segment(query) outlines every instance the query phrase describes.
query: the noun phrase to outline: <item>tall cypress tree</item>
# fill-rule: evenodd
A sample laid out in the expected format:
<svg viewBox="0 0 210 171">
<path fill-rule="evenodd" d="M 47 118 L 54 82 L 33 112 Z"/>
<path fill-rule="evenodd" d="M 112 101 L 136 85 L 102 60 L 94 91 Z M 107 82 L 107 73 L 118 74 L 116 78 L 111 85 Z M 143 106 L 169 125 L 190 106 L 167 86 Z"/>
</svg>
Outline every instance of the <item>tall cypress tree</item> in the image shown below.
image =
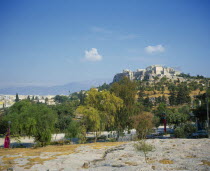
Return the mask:
<svg viewBox="0 0 210 171">
<path fill-rule="evenodd" d="M 176 98 L 177 102 L 178 106 L 180 104 L 188 103 L 192 100 L 191 99 L 189 94 L 190 92 L 186 84 L 184 82 L 183 84 L 179 84 L 177 94 L 177 100 Z"/>
<path fill-rule="evenodd" d="M 170 105 L 176 105 L 176 86 L 175 85 L 171 85 L 169 88 L 170 91 L 169 96 L 170 94 L 169 98 L 169 101 Z"/>
<path fill-rule="evenodd" d="M 16 97 L 15 102 L 21 101 L 20 100 L 18 94 L 19 93 L 16 93 Z"/>
</svg>

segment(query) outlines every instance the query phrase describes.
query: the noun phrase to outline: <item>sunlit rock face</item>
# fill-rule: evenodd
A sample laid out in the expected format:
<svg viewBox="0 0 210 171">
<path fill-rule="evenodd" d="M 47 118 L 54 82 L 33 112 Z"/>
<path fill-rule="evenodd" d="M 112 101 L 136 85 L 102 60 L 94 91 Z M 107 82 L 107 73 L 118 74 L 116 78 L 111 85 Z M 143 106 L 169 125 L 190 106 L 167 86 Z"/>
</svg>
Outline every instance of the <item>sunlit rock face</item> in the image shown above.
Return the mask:
<svg viewBox="0 0 210 171">
<path fill-rule="evenodd" d="M 178 78 L 182 80 L 183 79 L 177 76 L 181 73 L 180 72 L 175 70 L 175 69 L 169 67 L 165 67 L 160 65 L 151 65 L 153 66 L 149 66 L 145 69 L 138 69 L 135 71 L 133 71 L 126 69 L 122 71 L 124 72 L 116 74 L 114 77 L 113 82 L 117 82 L 121 80 L 123 77 L 127 77 L 131 80 L 146 80 L 153 81 L 155 77 L 162 78 L 162 77 L 166 77 L 173 80 L 179 79 Z"/>
</svg>

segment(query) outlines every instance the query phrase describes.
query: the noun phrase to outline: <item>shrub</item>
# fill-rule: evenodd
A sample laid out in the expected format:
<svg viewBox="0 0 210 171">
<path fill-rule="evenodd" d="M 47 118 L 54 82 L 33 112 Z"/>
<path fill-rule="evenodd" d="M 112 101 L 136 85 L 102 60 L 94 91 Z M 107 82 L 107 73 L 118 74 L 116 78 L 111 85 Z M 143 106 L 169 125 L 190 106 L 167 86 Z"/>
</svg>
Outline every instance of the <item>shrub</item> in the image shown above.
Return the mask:
<svg viewBox="0 0 210 171">
<path fill-rule="evenodd" d="M 11 121 L 11 135 L 24 136 L 34 137 L 36 144 L 36 146 L 44 146 L 50 143 L 51 139 L 51 136 L 54 130 L 54 128 L 57 118 L 54 112 L 47 106 L 43 104 L 35 104 L 26 100 L 22 100 L 22 101 L 16 103 L 10 108 L 9 109 L 8 114 L 3 117 L 3 120 L 6 122 Z"/>
<path fill-rule="evenodd" d="M 186 136 L 187 137 L 196 131 L 196 127 L 193 125 L 189 123 L 187 123 L 186 125 L 185 123 L 184 129 Z"/>
<path fill-rule="evenodd" d="M 132 118 L 134 123 L 133 124 L 134 128 L 136 129 L 137 133 L 139 139 L 143 139 L 146 138 L 146 135 L 149 134 L 154 126 L 154 122 L 153 124 L 154 119 L 152 118 L 154 118 L 153 114 L 152 114 L 148 112 L 144 112 L 138 115 L 132 117 L 134 118 Z"/>
<path fill-rule="evenodd" d="M 109 138 L 108 141 L 111 142 L 116 142 L 117 141 L 116 138 Z"/>
<path fill-rule="evenodd" d="M 147 161 L 147 153 L 150 151 L 154 150 L 154 146 L 145 142 L 145 140 L 143 140 L 139 141 L 139 142 L 134 144 L 134 148 L 138 151 L 143 151 L 145 158 L 146 163 Z"/>
<path fill-rule="evenodd" d="M 194 127 L 192 124 L 189 123 L 188 123 L 181 125 L 181 126 L 176 128 L 174 133 L 175 135 L 175 137 L 180 138 L 186 138 L 191 134 L 196 131 L 195 125 Z"/>
<path fill-rule="evenodd" d="M 185 134 L 184 129 L 183 127 L 177 127 L 174 132 L 176 138 L 185 138 Z"/>
<path fill-rule="evenodd" d="M 80 126 L 78 122 L 73 120 L 72 120 L 69 125 L 66 131 L 65 137 L 68 138 L 77 138 L 79 136 L 80 132 Z"/>
</svg>

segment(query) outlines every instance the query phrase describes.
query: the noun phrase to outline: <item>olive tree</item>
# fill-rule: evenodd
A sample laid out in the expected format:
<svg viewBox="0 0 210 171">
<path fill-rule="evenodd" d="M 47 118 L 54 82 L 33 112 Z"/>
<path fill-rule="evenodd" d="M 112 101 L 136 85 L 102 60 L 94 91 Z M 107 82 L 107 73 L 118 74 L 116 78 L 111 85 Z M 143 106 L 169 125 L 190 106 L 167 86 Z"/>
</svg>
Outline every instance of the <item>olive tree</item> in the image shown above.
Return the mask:
<svg viewBox="0 0 210 171">
<path fill-rule="evenodd" d="M 132 117 L 133 119 L 133 127 L 135 128 L 139 139 L 145 139 L 147 134 L 149 134 L 154 126 L 154 115 L 151 113 L 147 112 L 143 112 L 138 115 Z"/>
<path fill-rule="evenodd" d="M 96 137 L 95 141 L 97 140 L 98 132 L 102 131 L 106 129 L 109 130 L 114 128 L 116 121 L 116 114 L 119 109 L 123 106 L 123 100 L 108 91 L 104 90 L 99 92 L 95 89 L 90 89 L 92 90 L 88 91 L 86 96 L 84 105 L 79 106 L 77 110 L 75 111 L 78 113 L 83 114 L 82 125 L 85 125 L 86 129 L 90 131 L 94 131 L 96 134 L 95 138 Z"/>
<path fill-rule="evenodd" d="M 38 145 L 44 146 L 45 145 L 51 141 L 51 134 L 53 133 L 55 124 L 57 119 L 56 115 L 55 115 L 54 111 L 49 108 L 44 104 L 36 104 L 26 100 L 24 100 L 14 104 L 9 110 L 8 114 L 3 118 L 4 120 L 12 122 L 11 127 L 11 133 L 12 135 L 25 136 L 34 137 L 35 141 Z"/>
</svg>

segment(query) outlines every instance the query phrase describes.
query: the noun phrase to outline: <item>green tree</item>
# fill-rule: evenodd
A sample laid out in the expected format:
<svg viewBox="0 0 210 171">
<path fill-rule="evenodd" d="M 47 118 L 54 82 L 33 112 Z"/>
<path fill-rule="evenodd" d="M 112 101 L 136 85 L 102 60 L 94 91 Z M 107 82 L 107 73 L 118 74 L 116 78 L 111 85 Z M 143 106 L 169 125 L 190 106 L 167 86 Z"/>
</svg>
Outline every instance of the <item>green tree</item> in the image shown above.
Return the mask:
<svg viewBox="0 0 210 171">
<path fill-rule="evenodd" d="M 184 106 L 185 107 L 183 107 L 176 109 L 170 110 L 172 109 L 167 109 L 166 114 L 167 123 L 170 125 L 173 125 L 171 124 L 175 125 L 175 127 L 179 126 L 181 124 L 186 123 L 189 119 L 190 117 L 189 112 L 190 114 L 189 108 L 188 108 Z"/>
<path fill-rule="evenodd" d="M 129 78 L 125 77 L 121 80 L 122 81 L 116 82 L 113 84 L 112 83 L 111 89 L 110 91 L 114 93 L 114 94 L 122 99 L 123 99 L 124 103 L 126 107 L 129 107 L 134 105 L 136 101 L 137 88 L 136 83 L 131 81 Z"/>
<path fill-rule="evenodd" d="M 164 94 L 165 88 L 164 86 L 161 86 L 161 93 Z"/>
<path fill-rule="evenodd" d="M 118 131 L 118 135 L 119 137 L 119 132 L 121 132 L 125 130 L 126 129 L 131 129 L 132 127 L 132 121 L 131 117 L 134 115 L 136 115 L 139 113 L 139 109 L 136 104 L 136 100 L 137 88 L 136 83 L 131 81 L 131 80 L 126 77 L 123 78 L 123 79 L 116 83 L 112 84 L 110 91 L 123 100 L 124 104 L 124 106 L 117 112 L 116 121 L 116 128 Z"/>
<path fill-rule="evenodd" d="M 143 89 L 139 89 L 141 90 L 138 92 L 138 102 L 143 103 L 144 102 L 144 98 L 146 94 L 145 93 Z"/>
<path fill-rule="evenodd" d="M 143 103 L 144 107 L 144 110 L 149 112 L 150 111 L 151 111 L 153 104 L 150 100 L 148 96 L 144 99 Z"/>
<path fill-rule="evenodd" d="M 0 115 L 0 134 L 5 134 L 7 132 L 8 126 L 8 122 L 4 119 L 2 118 L 4 118 L 4 114 L 2 115 Z"/>
<path fill-rule="evenodd" d="M 54 106 L 51 106 L 51 107 L 55 112 L 57 115 L 58 119 L 55 125 L 55 128 L 60 132 L 65 132 L 68 127 L 68 126 L 71 122 L 73 117 L 74 117 L 74 112 L 76 107 L 71 103 L 73 102 L 69 103 L 71 102 L 65 102 L 67 103 L 58 104 Z"/>
<path fill-rule="evenodd" d="M 196 117 L 199 118 L 199 122 L 201 123 L 205 123 L 207 119 L 207 103 L 208 105 L 209 110 L 210 108 L 210 96 L 209 98 L 210 92 L 210 88 L 208 88 L 207 93 L 202 94 L 197 96 L 196 99 L 196 100 L 202 102 L 200 103 L 202 104 L 198 105 L 197 106 L 194 111 L 193 111 Z M 210 118 L 210 109 L 208 114 L 209 116 Z M 208 96 L 208 100 L 206 99 Z"/>
<path fill-rule="evenodd" d="M 88 91 L 88 95 L 85 100 L 85 104 L 88 106 L 94 107 L 96 109 L 101 112 L 101 118 L 103 122 L 103 128 L 100 129 L 108 128 L 109 129 L 114 127 L 116 117 L 116 113 L 123 107 L 123 100 L 106 90 L 99 92 L 95 89 L 90 89 L 92 90 Z"/>
<path fill-rule="evenodd" d="M 165 103 L 160 103 L 157 108 L 154 112 L 155 113 L 155 117 L 158 117 L 160 122 L 161 122 L 162 125 L 162 117 L 164 113 L 166 113 L 167 108 Z"/>
<path fill-rule="evenodd" d="M 97 140 L 99 130 L 100 132 L 101 125 L 101 121 L 100 114 L 98 110 L 92 107 L 84 106 L 80 106 L 77 108 L 77 112 L 82 113 L 84 115 L 83 118 L 82 123 L 83 121 L 83 125 L 85 125 L 86 131 L 91 131 L 95 132 L 95 143 Z"/>
<path fill-rule="evenodd" d="M 84 105 L 79 106 L 76 113 L 80 113 L 84 115 L 82 126 L 83 125 L 85 126 L 87 130 L 96 132 L 96 140 L 98 135 L 97 132 L 105 129 L 107 130 L 111 130 L 115 127 L 117 115 L 117 113 L 121 108 L 123 105 L 123 100 L 108 91 L 104 90 L 100 92 L 99 92 L 95 89 L 91 89 L 91 90 L 87 92 L 87 96 L 86 96 Z"/>
<path fill-rule="evenodd" d="M 154 89 L 155 91 L 157 87 L 156 86 L 157 80 L 160 78 L 157 76 L 153 76 L 154 85 Z"/>
<path fill-rule="evenodd" d="M 133 121 L 133 127 L 135 128 L 139 139 L 144 139 L 146 138 L 146 134 L 147 136 L 151 131 L 154 126 L 154 115 L 148 112 L 143 112 L 138 115 L 132 117 Z"/>
<path fill-rule="evenodd" d="M 18 94 L 19 93 L 16 93 L 16 97 L 15 102 L 19 102 L 20 100 Z"/>
<path fill-rule="evenodd" d="M 66 96 L 60 95 L 56 95 L 54 98 L 55 102 L 60 103 L 64 103 L 68 101 L 70 99 Z"/>
<path fill-rule="evenodd" d="M 186 138 L 196 131 L 196 127 L 193 125 L 189 123 L 184 123 L 186 124 L 183 124 L 176 128 L 174 132 L 175 136 L 175 137 L 180 138 Z"/>
<path fill-rule="evenodd" d="M 198 89 L 199 89 L 199 85 L 197 81 L 193 81 L 188 84 L 189 88 L 189 90 L 194 91 Z"/>
<path fill-rule="evenodd" d="M 169 95 L 169 101 L 170 105 L 173 105 L 171 106 L 176 105 L 176 86 L 174 84 L 170 84 L 169 88 L 168 86 L 170 92 Z"/>
<path fill-rule="evenodd" d="M 80 91 L 78 95 L 79 101 L 80 101 L 80 105 L 84 105 L 86 94 L 84 91 Z"/>
<path fill-rule="evenodd" d="M 165 84 L 168 78 L 165 76 L 160 79 L 161 84 Z"/>
<path fill-rule="evenodd" d="M 105 90 L 109 90 L 110 89 L 110 85 L 105 83 L 104 84 L 98 87 L 99 92 L 100 91 Z"/>
<path fill-rule="evenodd" d="M 45 104 L 47 104 L 49 100 L 46 96 L 45 100 Z"/>
<path fill-rule="evenodd" d="M 189 94 L 190 92 L 186 84 L 184 83 L 180 84 L 179 84 L 177 88 L 178 88 L 176 102 L 178 105 L 186 103 L 190 103 L 191 99 Z"/>
<path fill-rule="evenodd" d="M 161 102 L 164 103 L 168 102 L 167 101 L 166 97 L 163 95 L 161 98 Z"/>
<path fill-rule="evenodd" d="M 78 121 L 72 120 L 68 126 L 68 127 L 65 132 L 65 137 L 73 139 L 71 138 L 79 138 L 80 134 L 81 134 L 80 125 Z"/>
<path fill-rule="evenodd" d="M 10 108 L 8 113 L 4 118 L 5 121 L 10 121 L 12 122 L 11 127 L 11 134 L 23 136 L 23 135 L 30 136 L 34 137 L 36 143 L 39 145 L 43 146 L 50 142 L 51 138 L 51 134 L 52 134 L 54 130 L 54 126 L 57 118 L 54 112 L 44 104 L 36 104 L 32 103 L 27 100 L 26 100 L 21 101 L 16 103 Z"/>
</svg>

